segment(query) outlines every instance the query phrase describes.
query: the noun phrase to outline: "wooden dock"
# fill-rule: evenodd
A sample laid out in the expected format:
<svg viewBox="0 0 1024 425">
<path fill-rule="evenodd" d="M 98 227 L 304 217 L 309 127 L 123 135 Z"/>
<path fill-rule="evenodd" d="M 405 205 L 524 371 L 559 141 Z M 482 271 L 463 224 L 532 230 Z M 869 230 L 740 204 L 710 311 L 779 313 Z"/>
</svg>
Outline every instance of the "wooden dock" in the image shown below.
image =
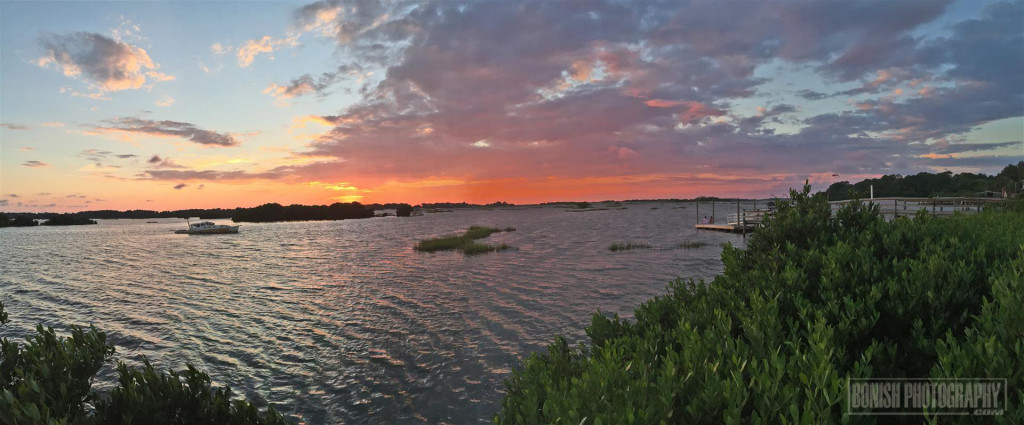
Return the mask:
<svg viewBox="0 0 1024 425">
<path fill-rule="evenodd" d="M 760 224 L 763 218 L 772 212 L 770 210 L 757 209 L 757 200 L 752 200 L 752 209 L 743 208 L 739 199 L 734 202 L 736 214 L 728 214 L 724 224 L 720 224 L 714 223 L 715 219 L 715 202 L 710 202 L 711 210 L 711 216 L 706 216 L 701 221 L 700 208 L 700 202 L 696 202 L 696 206 L 695 210 L 697 218 L 701 222 L 695 225 L 696 229 L 710 230 L 735 233 L 746 233 L 754 231 Z M 733 207 L 733 202 L 723 202 L 719 201 L 718 204 L 725 204 L 729 208 Z"/>
<path fill-rule="evenodd" d="M 740 233 L 751 232 L 754 230 L 755 226 L 747 224 L 748 225 L 732 224 L 696 224 L 695 228 L 699 229 L 712 230 L 736 233 Z"/>
</svg>

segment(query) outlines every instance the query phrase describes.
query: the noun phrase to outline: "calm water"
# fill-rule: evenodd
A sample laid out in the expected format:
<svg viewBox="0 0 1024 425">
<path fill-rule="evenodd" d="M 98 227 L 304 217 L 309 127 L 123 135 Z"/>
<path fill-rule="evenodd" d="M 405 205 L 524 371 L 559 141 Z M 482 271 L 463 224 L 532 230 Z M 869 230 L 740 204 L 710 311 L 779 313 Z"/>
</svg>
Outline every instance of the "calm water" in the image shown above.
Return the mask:
<svg viewBox="0 0 1024 425">
<path fill-rule="evenodd" d="M 693 204 L 644 204 L 617 210 L 571 213 L 558 208 L 467 210 L 416 217 L 318 222 L 243 224 L 240 235 L 180 236 L 171 232 L 184 227 L 182 220 L 107 220 L 93 226 L 0 229 L 0 295 L 13 318 L 0 335 L 19 338 L 39 323 L 65 330 L 68 324 L 97 324 L 118 348 L 116 358 L 135 363 L 144 354 L 161 368 L 181 368 L 189 361 L 251 400 L 273 405 L 304 423 L 487 423 L 500 404 L 503 380 L 530 352 L 542 350 L 557 333 L 579 340 L 594 310 L 631 317 L 635 305 L 662 292 L 673 278 L 710 278 L 721 271 L 720 242 L 742 243 L 742 236 L 695 230 Z M 520 250 L 469 257 L 453 252 L 426 254 L 411 250 L 418 239 L 462 231 L 471 224 L 517 227 L 517 232 L 495 234 L 484 241 L 516 245 Z M 609 252 L 610 243 L 632 241 L 667 247 L 685 241 L 707 241 L 710 246 L 689 250 Z M 102 376 L 114 376 L 109 365 Z"/>
</svg>

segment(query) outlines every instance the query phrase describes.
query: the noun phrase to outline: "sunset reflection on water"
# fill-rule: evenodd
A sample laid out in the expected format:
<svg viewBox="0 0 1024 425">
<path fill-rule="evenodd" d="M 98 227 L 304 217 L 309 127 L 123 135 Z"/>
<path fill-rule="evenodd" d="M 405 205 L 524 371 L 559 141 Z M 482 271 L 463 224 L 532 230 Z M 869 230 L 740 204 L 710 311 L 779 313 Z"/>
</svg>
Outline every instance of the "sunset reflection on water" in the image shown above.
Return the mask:
<svg viewBox="0 0 1024 425">
<path fill-rule="evenodd" d="M 742 236 L 694 231 L 693 207 L 683 210 L 680 204 L 627 204 L 628 208 L 572 214 L 560 208 L 466 210 L 415 217 L 319 222 L 243 224 L 239 235 L 191 236 L 171 233 L 185 225 L 177 220 L 105 220 L 94 226 L 19 228 L 0 229 L 0 300 L 6 303 L 13 321 L 2 330 L 4 336 L 21 338 L 38 323 L 64 330 L 69 324 L 94 324 L 107 332 L 119 359 L 135 363 L 145 354 L 160 368 L 182 368 L 187 361 L 209 372 L 216 384 L 228 384 L 238 393 L 309 423 L 486 423 L 499 405 L 503 379 L 533 351 L 541 350 L 559 333 L 579 341 L 595 310 L 629 317 L 636 305 L 663 292 L 672 278 L 709 278 L 721 271 L 720 243 L 742 244 Z M 519 250 L 467 257 L 455 252 L 427 254 L 411 250 L 418 239 L 463 231 L 471 224 L 517 227 L 518 231 L 494 234 L 483 241 L 515 245 Z M 633 240 L 664 248 L 686 241 L 706 241 L 710 245 L 697 249 L 609 252 L 609 244 Z M 112 364 L 101 373 L 103 380 L 112 378 Z"/>
</svg>

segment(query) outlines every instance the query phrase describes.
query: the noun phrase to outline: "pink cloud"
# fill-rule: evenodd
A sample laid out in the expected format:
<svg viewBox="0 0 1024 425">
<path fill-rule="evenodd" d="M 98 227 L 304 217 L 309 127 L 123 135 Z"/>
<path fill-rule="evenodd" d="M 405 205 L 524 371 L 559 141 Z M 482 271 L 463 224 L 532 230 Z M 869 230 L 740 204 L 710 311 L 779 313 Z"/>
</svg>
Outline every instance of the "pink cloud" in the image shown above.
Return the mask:
<svg viewBox="0 0 1024 425">
<path fill-rule="evenodd" d="M 726 115 L 726 111 L 709 107 L 701 103 L 697 102 L 686 101 L 679 104 L 685 106 L 685 110 L 678 116 L 681 123 L 688 124 L 694 124 L 699 122 L 708 117 L 716 117 Z"/>
<path fill-rule="evenodd" d="M 102 91 L 114 91 L 140 89 L 147 81 L 146 77 L 158 82 L 171 80 L 175 77 L 156 71 L 160 66 L 152 60 L 146 50 L 99 34 L 87 32 L 79 32 L 66 35 L 52 35 L 44 37 L 41 42 L 47 53 L 36 61 L 37 65 L 44 67 L 54 65 L 62 71 L 65 76 L 76 78 L 83 77 L 95 84 L 96 88 Z"/>
</svg>

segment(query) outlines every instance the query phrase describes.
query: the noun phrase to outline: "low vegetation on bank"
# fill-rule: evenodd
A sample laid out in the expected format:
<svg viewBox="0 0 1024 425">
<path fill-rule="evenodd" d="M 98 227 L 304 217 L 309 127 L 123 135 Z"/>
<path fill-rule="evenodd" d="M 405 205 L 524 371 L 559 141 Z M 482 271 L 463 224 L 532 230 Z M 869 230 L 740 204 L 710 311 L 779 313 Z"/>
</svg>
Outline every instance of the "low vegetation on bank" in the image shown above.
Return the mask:
<svg viewBox="0 0 1024 425">
<path fill-rule="evenodd" d="M 667 293 L 636 308 L 633 321 L 595 314 L 586 330 L 588 341 L 574 346 L 560 336 L 544 352 L 533 354 L 506 382 L 507 394 L 493 422 L 500 424 L 673 424 L 876 423 L 878 417 L 845 416 L 848 378 L 1006 378 L 1008 402 L 1003 416 L 957 418 L 962 423 L 1024 423 L 1024 243 L 1024 208 L 1019 201 L 1004 210 L 936 219 L 925 214 L 886 222 L 874 206 L 854 203 L 833 214 L 823 194 L 812 196 L 807 186 L 802 192 L 794 192 L 748 241 L 746 250 L 726 246 L 721 253 L 725 271 L 711 282 L 675 280 Z M 913 418 L 906 423 L 926 423 L 925 418 Z"/>
<path fill-rule="evenodd" d="M 114 346 L 107 342 L 105 333 L 95 328 L 72 327 L 69 336 L 59 336 L 53 329 L 38 326 L 35 334 L 21 343 L 0 337 L 0 424 L 62 424 L 105 425 L 112 424 L 277 425 L 290 423 L 271 407 L 262 412 L 254 405 L 244 400 L 233 398 L 230 388 L 212 388 L 209 376 L 189 365 L 185 371 L 167 373 L 157 370 L 144 358 L 144 367 L 138 368 L 117 362 L 118 383 L 108 392 L 97 392 L 91 387 L 96 374 L 115 354 Z M 8 316 L 0 302 L 0 325 L 8 323 Z"/>
<path fill-rule="evenodd" d="M 478 226 L 471 226 L 466 232 L 460 235 L 453 235 L 421 240 L 414 247 L 415 250 L 423 252 L 433 252 L 449 250 L 458 250 L 467 255 L 473 255 L 504 250 L 515 249 L 511 245 L 504 244 L 492 245 L 479 242 L 477 240 L 485 238 L 494 233 L 516 231 L 514 227 L 497 228 Z"/>
</svg>

